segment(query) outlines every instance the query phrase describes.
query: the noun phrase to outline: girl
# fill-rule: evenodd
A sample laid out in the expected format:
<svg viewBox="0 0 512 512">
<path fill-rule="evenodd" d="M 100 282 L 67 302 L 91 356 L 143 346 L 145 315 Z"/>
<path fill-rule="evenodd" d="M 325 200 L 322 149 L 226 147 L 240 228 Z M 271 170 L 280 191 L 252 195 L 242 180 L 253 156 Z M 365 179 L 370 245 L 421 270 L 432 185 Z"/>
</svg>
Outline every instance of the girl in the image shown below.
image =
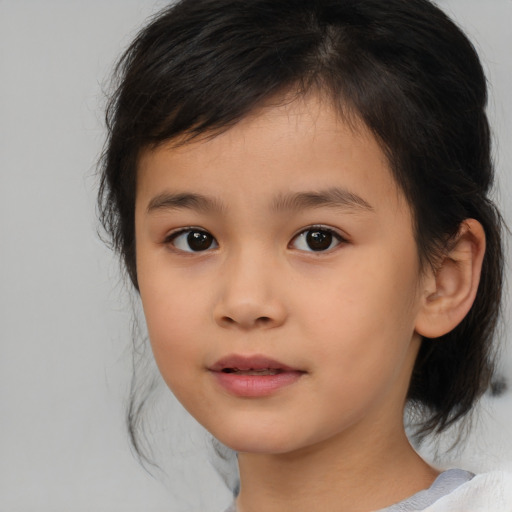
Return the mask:
<svg viewBox="0 0 512 512">
<path fill-rule="evenodd" d="M 469 413 L 492 376 L 492 341 L 501 297 L 502 257 L 499 214 L 487 195 L 493 180 L 487 119 L 485 78 L 476 52 L 462 32 L 428 0 L 182 0 L 156 17 L 137 37 L 118 64 L 119 85 L 108 110 L 109 137 L 104 157 L 100 199 L 102 219 L 142 301 L 154 358 L 165 381 L 187 410 L 221 442 L 237 452 L 241 483 L 230 511 L 293 511 L 512 510 L 512 478 L 499 472 L 475 476 L 459 469 L 440 473 L 416 455 L 405 434 L 403 415 L 406 402 L 421 414 L 416 433 L 419 437 L 442 431 Z"/>
</svg>

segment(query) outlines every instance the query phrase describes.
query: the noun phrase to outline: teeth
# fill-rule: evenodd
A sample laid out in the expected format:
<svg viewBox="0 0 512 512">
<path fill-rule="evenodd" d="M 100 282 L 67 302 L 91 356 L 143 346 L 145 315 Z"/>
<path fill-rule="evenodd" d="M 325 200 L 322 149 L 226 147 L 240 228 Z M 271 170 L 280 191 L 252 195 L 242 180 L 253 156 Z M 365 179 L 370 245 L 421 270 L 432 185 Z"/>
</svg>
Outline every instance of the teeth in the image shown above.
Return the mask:
<svg viewBox="0 0 512 512">
<path fill-rule="evenodd" d="M 281 373 L 281 370 L 277 369 L 260 369 L 256 370 L 254 369 L 242 370 L 235 368 L 227 368 L 222 371 L 225 373 L 235 373 L 241 375 L 257 376 L 270 375 L 275 375 Z"/>
</svg>

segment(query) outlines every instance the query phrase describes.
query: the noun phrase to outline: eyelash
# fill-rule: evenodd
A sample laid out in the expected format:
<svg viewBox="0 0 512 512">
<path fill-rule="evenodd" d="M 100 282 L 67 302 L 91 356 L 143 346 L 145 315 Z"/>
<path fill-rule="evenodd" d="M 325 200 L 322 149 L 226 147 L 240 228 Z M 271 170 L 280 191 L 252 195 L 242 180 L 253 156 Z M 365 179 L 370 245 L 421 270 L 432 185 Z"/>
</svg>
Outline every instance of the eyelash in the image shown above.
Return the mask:
<svg viewBox="0 0 512 512">
<path fill-rule="evenodd" d="M 294 235 L 288 246 L 292 248 L 295 242 L 301 241 L 309 247 L 307 248 L 294 248 L 300 251 L 307 252 L 315 252 L 319 253 L 330 252 L 342 243 L 346 243 L 347 239 L 342 236 L 334 229 L 321 225 L 312 225 Z M 185 253 L 198 253 L 207 251 L 218 248 L 218 243 L 213 235 L 204 229 L 192 227 L 188 227 L 169 234 L 164 241 L 164 245 L 171 245 L 175 250 Z M 176 242 L 180 237 L 186 235 L 186 239 L 183 243 L 187 244 L 187 248 L 177 246 Z M 195 240 L 199 244 L 194 251 L 190 244 L 195 238 L 190 238 L 191 235 L 196 235 Z M 308 234 L 311 236 L 314 234 L 323 234 L 315 240 L 310 238 L 308 240 Z M 313 243 L 318 243 L 316 250 L 310 246 Z M 334 246 L 332 242 L 336 242 Z"/>
<path fill-rule="evenodd" d="M 303 229 L 293 237 L 289 245 L 291 246 L 294 242 L 298 240 L 302 237 L 306 244 L 312 240 L 307 241 L 307 234 L 317 233 L 321 233 L 326 234 L 331 237 L 328 245 L 325 249 L 315 250 L 310 247 L 307 249 L 297 249 L 306 252 L 310 252 L 323 253 L 330 252 L 342 243 L 346 243 L 347 239 L 343 237 L 340 233 L 333 229 L 326 226 L 320 225 L 314 225 Z M 337 242 L 334 246 L 332 245 L 335 240 Z M 321 242 L 323 240 L 318 240 Z"/>
<path fill-rule="evenodd" d="M 194 253 L 205 252 L 210 249 L 213 243 L 217 249 L 218 244 L 215 238 L 207 231 L 200 228 L 190 227 L 188 228 L 184 228 L 170 234 L 166 237 L 164 241 L 164 245 L 171 245 L 175 250 L 186 253 Z M 191 249 L 190 245 L 190 241 L 189 237 L 193 234 L 202 235 L 207 237 L 206 242 L 209 242 L 207 246 L 203 249 L 196 250 L 192 250 L 188 250 L 184 248 L 177 247 L 175 242 L 180 236 L 187 235 L 187 240 L 185 243 L 189 245 L 187 246 Z M 197 236 L 196 241 L 200 242 L 199 236 L 198 238 Z"/>
</svg>

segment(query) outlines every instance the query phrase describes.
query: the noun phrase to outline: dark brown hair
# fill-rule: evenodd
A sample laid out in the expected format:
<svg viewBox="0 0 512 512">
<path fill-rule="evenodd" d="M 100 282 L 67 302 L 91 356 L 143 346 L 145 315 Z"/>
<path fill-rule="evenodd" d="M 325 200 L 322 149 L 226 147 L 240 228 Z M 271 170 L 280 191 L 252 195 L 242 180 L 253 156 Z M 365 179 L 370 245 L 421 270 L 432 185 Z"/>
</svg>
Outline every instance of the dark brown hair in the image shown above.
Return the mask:
<svg viewBox="0 0 512 512">
<path fill-rule="evenodd" d="M 426 0 L 183 0 L 158 14 L 139 34 L 121 58 L 116 69 L 118 84 L 107 111 L 108 138 L 103 158 L 99 201 L 102 222 L 122 258 L 133 285 L 138 288 L 135 258 L 134 215 L 138 157 L 141 150 L 175 138 L 214 134 L 230 127 L 268 99 L 290 91 L 299 95 L 316 90 L 327 96 L 341 115 L 354 114 L 372 131 L 388 157 L 395 180 L 402 189 L 413 212 L 418 253 L 423 265 L 433 265 L 465 218 L 477 219 L 484 227 L 487 245 L 477 297 L 469 314 L 453 331 L 435 340 L 423 340 L 409 388 L 409 400 L 424 412 L 419 434 L 440 431 L 467 414 L 489 383 L 492 372 L 492 342 L 500 306 L 503 261 L 500 215 L 488 196 L 493 180 L 488 121 L 485 112 L 487 98 L 486 81 L 477 53 L 463 32 L 435 5 Z"/>
</svg>

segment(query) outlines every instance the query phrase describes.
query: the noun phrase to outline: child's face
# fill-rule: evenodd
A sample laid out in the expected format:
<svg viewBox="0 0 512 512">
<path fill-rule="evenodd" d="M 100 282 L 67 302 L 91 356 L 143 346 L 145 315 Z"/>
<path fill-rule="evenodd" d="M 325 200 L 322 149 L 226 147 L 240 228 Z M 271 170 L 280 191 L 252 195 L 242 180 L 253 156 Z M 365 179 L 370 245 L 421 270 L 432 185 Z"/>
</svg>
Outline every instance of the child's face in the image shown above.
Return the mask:
<svg viewBox="0 0 512 512">
<path fill-rule="evenodd" d="M 240 452 L 287 453 L 323 442 L 336 442 L 345 438 L 370 441 L 377 431 L 383 437 L 400 430 L 405 396 L 420 341 L 414 327 L 423 301 L 422 283 L 409 206 L 393 181 L 385 156 L 375 140 L 362 126 L 356 133 L 336 117 L 328 105 L 312 98 L 261 110 L 215 138 L 175 148 L 166 145 L 141 155 L 136 204 L 136 244 L 138 281 L 154 355 L 164 379 L 189 412 L 221 441 Z"/>
</svg>

